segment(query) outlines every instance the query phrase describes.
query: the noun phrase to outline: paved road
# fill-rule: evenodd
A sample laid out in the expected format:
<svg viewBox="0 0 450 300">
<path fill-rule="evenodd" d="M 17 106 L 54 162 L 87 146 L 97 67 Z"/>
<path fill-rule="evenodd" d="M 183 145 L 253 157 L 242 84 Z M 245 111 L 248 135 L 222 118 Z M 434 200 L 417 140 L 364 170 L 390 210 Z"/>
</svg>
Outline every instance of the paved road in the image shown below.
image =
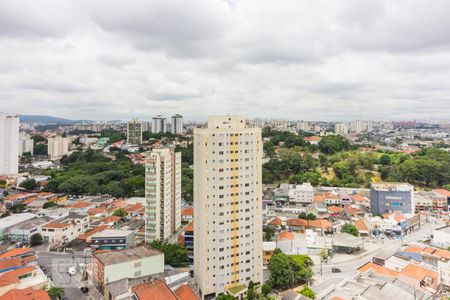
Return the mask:
<svg viewBox="0 0 450 300">
<path fill-rule="evenodd" d="M 343 262 L 334 263 L 333 266 L 341 269 L 342 273 L 331 273 L 331 264 L 322 264 L 322 277 L 320 274 L 320 264 L 316 264 L 314 267 L 314 281 L 312 285 L 314 291 L 319 294 L 329 287 L 340 282 L 345 279 L 356 274 L 359 267 L 371 260 L 373 256 L 383 251 L 392 252 L 399 250 L 404 244 L 419 241 L 428 238 L 431 233 L 433 228 L 440 226 L 433 223 L 423 223 L 421 227 L 416 231 L 406 236 L 403 240 L 390 239 L 386 239 L 377 242 L 382 245 L 382 248 L 364 257 L 359 256 Z"/>
<path fill-rule="evenodd" d="M 41 267 L 45 267 L 49 276 L 51 276 L 53 283 L 56 287 L 64 288 L 65 296 L 70 300 L 75 299 L 79 300 L 84 299 L 89 299 L 89 297 L 84 295 L 80 290 L 80 287 L 86 285 L 85 283 L 80 283 L 78 275 L 70 276 L 67 272 L 69 267 L 82 263 L 89 263 L 90 258 L 85 258 L 82 254 L 77 254 L 74 256 L 70 253 L 41 252 L 38 252 L 38 262 Z"/>
</svg>

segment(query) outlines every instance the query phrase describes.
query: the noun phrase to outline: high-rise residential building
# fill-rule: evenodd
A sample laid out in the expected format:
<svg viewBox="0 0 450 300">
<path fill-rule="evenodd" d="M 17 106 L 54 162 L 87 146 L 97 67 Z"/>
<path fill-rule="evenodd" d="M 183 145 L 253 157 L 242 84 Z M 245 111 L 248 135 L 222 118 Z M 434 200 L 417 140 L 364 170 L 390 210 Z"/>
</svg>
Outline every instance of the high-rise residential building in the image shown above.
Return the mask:
<svg viewBox="0 0 450 300">
<path fill-rule="evenodd" d="M 61 159 L 65 154 L 66 156 L 69 152 L 69 145 L 70 141 L 69 138 L 65 138 L 60 136 L 57 136 L 52 138 L 48 138 L 48 155 L 51 161 L 52 160 L 56 160 Z"/>
<path fill-rule="evenodd" d="M 142 124 L 142 132 L 150 131 L 151 129 L 151 122 L 141 122 Z"/>
<path fill-rule="evenodd" d="M 167 131 L 167 119 L 161 116 L 162 115 L 158 115 L 152 119 L 152 133 L 166 133 Z"/>
<path fill-rule="evenodd" d="M 34 145 L 34 141 L 30 136 L 30 135 L 25 132 L 20 132 L 19 137 L 19 155 L 23 155 L 25 153 L 29 153 L 32 155 L 33 155 Z"/>
<path fill-rule="evenodd" d="M 209 118 L 207 128 L 194 128 L 194 278 L 203 298 L 208 297 L 213 297 L 233 288 L 247 285 L 251 281 L 261 284 L 263 279 L 262 236 L 262 151 L 261 129 L 247 127 L 244 118 L 237 116 L 220 116 Z"/>
<path fill-rule="evenodd" d="M 130 145 L 138 145 L 142 144 L 142 123 L 137 120 L 138 119 L 133 119 L 132 121 L 127 123 L 127 144 Z"/>
<path fill-rule="evenodd" d="M 0 174 L 14 174 L 18 173 L 19 139 L 19 117 L 15 115 L 11 115 L 4 113 L 0 113 Z"/>
<path fill-rule="evenodd" d="M 404 213 L 415 213 L 414 186 L 408 183 L 380 182 L 382 183 L 372 183 L 370 191 L 370 196 L 371 210 L 373 214 L 381 214 L 393 212 Z"/>
<path fill-rule="evenodd" d="M 343 123 L 336 123 L 335 126 L 335 133 L 337 134 L 344 135 L 348 135 L 348 128 L 347 124 Z"/>
<path fill-rule="evenodd" d="M 145 239 L 148 243 L 154 240 L 166 240 L 181 227 L 181 152 L 175 152 L 175 147 L 167 147 L 159 149 L 153 149 L 145 161 L 145 195 L 146 199 L 145 228 Z"/>
<path fill-rule="evenodd" d="M 177 115 L 172 116 L 171 121 L 171 133 L 174 134 L 183 134 L 183 117 L 179 114 L 175 114 Z"/>
</svg>

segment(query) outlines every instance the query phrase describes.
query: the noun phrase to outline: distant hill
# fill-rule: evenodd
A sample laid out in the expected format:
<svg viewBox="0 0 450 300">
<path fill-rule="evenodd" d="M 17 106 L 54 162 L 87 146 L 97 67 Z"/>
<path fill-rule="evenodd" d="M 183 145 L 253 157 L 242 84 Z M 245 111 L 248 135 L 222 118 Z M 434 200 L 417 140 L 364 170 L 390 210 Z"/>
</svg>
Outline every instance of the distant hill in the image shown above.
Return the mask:
<svg viewBox="0 0 450 300">
<path fill-rule="evenodd" d="M 23 122 L 32 122 L 50 124 L 56 124 L 67 125 L 75 123 L 79 121 L 55 117 L 51 116 L 43 115 L 19 115 L 20 121 Z"/>
</svg>

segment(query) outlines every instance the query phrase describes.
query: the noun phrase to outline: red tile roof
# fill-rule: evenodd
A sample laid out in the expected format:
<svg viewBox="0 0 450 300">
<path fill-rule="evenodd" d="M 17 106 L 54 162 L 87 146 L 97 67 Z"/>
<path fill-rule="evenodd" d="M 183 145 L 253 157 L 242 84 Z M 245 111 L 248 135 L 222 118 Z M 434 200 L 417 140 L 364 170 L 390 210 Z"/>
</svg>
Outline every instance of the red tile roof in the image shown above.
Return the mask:
<svg viewBox="0 0 450 300">
<path fill-rule="evenodd" d="M 39 198 L 37 196 L 33 196 L 31 197 L 30 197 L 23 201 L 22 204 L 27 205 L 33 202 Z"/>
<path fill-rule="evenodd" d="M 271 220 L 268 224 L 269 225 L 277 226 L 281 226 L 282 224 L 282 220 L 279 218 L 275 217 L 275 218 Z"/>
<path fill-rule="evenodd" d="M 100 225 L 89 231 L 77 237 L 78 240 L 85 240 L 91 236 L 96 233 L 104 230 L 110 227 L 106 225 Z"/>
<path fill-rule="evenodd" d="M 308 136 L 310 137 L 305 137 L 304 140 L 307 141 L 320 141 L 321 139 L 321 137 L 317 136 Z"/>
<path fill-rule="evenodd" d="M 22 256 L 24 254 L 30 253 L 34 253 L 34 250 L 31 248 L 17 248 L 10 250 L 0 255 L 0 259 L 4 259 L 9 258 Z"/>
<path fill-rule="evenodd" d="M 170 289 L 163 280 L 156 280 L 154 281 L 140 284 L 132 287 L 132 292 L 136 295 L 139 300 L 162 300 L 160 299 L 169 300 L 178 300 L 176 295 Z"/>
<path fill-rule="evenodd" d="M 425 277 L 429 277 L 435 280 L 438 278 L 438 273 L 429 269 L 424 268 L 411 263 L 408 266 L 403 269 L 400 273 L 405 276 L 412 278 L 418 281 L 422 281 Z"/>
<path fill-rule="evenodd" d="M 104 218 L 101 221 L 101 223 L 107 224 L 118 221 L 122 218 L 118 216 L 109 216 Z"/>
<path fill-rule="evenodd" d="M 286 221 L 286 225 L 289 226 L 308 226 L 308 221 L 303 219 L 295 218 L 293 219 L 289 219 Z"/>
<path fill-rule="evenodd" d="M 339 213 L 343 212 L 344 209 L 340 207 L 336 206 L 330 206 L 327 208 L 330 213 Z"/>
<path fill-rule="evenodd" d="M 32 288 L 29 288 L 25 289 L 13 289 L 7 292 L 3 295 L 0 298 L 0 300 L 49 300 L 51 299 L 48 294 L 45 290 L 35 290 Z"/>
<path fill-rule="evenodd" d="M 101 214 L 105 212 L 107 210 L 104 208 L 98 207 L 96 208 L 91 208 L 88 210 L 88 214 L 91 215 Z"/>
<path fill-rule="evenodd" d="M 370 200 L 366 197 L 359 195 L 355 194 L 357 195 L 352 195 L 351 197 L 353 201 L 358 202 L 366 202 Z"/>
<path fill-rule="evenodd" d="M 184 216 L 193 216 L 193 208 L 191 207 L 187 208 L 185 208 L 181 211 L 181 215 Z"/>
<path fill-rule="evenodd" d="M 60 229 L 65 228 L 69 226 L 69 224 L 59 222 L 55 221 L 51 221 L 53 222 L 50 222 L 42 226 L 42 227 L 47 228 L 55 228 Z"/>
<path fill-rule="evenodd" d="M 186 226 L 185 231 L 192 232 L 194 231 L 193 221 L 191 222 Z"/>
<path fill-rule="evenodd" d="M 323 195 L 314 195 L 314 201 L 317 202 L 324 202 L 324 200 L 325 200 Z"/>
<path fill-rule="evenodd" d="M 288 240 L 294 240 L 294 234 L 291 232 L 287 231 L 283 231 L 279 233 L 278 238 L 279 241 Z"/>
<path fill-rule="evenodd" d="M 370 270 L 373 270 L 375 273 L 384 275 L 395 276 L 393 277 L 399 276 L 399 273 L 397 272 L 384 267 L 376 264 L 372 262 L 369 262 L 367 263 L 359 268 L 358 267 L 358 271 L 366 273 L 364 272 L 366 272 Z"/>
<path fill-rule="evenodd" d="M 21 266 L 21 260 L 18 258 L 10 258 L 12 259 L 2 260 L 0 262 L 0 270 L 5 270 L 10 268 L 17 267 Z"/>
<path fill-rule="evenodd" d="M 31 194 L 29 193 L 18 193 L 20 194 L 15 194 L 6 196 L 4 199 L 6 201 L 13 201 L 19 199 L 28 197 Z"/>
<path fill-rule="evenodd" d="M 445 189 L 434 189 L 433 192 L 438 193 L 446 197 L 450 197 L 450 191 L 449 191 Z"/>
<path fill-rule="evenodd" d="M 181 300 L 199 300 L 199 299 L 195 293 L 193 291 L 187 284 L 182 284 L 175 292 L 176 296 Z"/>
<path fill-rule="evenodd" d="M 32 272 L 38 268 L 35 266 L 30 266 L 28 267 L 21 268 L 4 273 L 0 276 L 0 287 L 8 286 L 9 285 L 15 283 L 20 283 L 19 276 Z"/>
<path fill-rule="evenodd" d="M 78 202 L 73 204 L 67 207 L 72 208 L 78 209 L 79 208 L 84 208 L 95 205 L 95 204 L 84 202 Z"/>
<path fill-rule="evenodd" d="M 332 227 L 331 223 L 328 220 L 324 219 L 319 219 L 315 220 L 308 220 L 308 227 L 319 228 L 325 229 L 330 228 Z"/>
<path fill-rule="evenodd" d="M 403 252 L 416 253 L 420 253 L 425 249 L 421 247 L 408 246 L 410 247 L 408 247 L 402 251 L 405 251 Z"/>
<path fill-rule="evenodd" d="M 368 228 L 364 222 L 360 219 L 359 219 L 354 222 L 355 227 L 359 230 L 357 231 L 368 231 Z"/>
</svg>

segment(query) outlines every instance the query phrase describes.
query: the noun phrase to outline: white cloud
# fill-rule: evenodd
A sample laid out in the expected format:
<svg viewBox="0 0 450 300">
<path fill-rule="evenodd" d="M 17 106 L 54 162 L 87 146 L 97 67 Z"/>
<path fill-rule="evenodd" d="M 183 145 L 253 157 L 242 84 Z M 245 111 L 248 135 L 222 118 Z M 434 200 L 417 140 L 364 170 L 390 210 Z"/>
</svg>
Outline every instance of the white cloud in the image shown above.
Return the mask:
<svg viewBox="0 0 450 300">
<path fill-rule="evenodd" d="M 0 102 L 3 110 L 27 114 L 47 114 L 70 118 L 110 119 L 138 117 L 146 120 L 157 114 L 182 113 L 189 119 L 203 119 L 209 114 L 238 113 L 253 117 L 277 117 L 326 120 L 363 118 L 400 119 L 448 118 L 450 61 L 450 20 L 446 15 L 450 8 L 448 1 L 440 0 L 431 5 L 422 1 L 354 0 L 337 1 L 201 0 L 186 1 L 178 0 L 133 0 L 129 1 L 93 0 L 26 1 L 22 0 L 4 0 L 0 4 Z"/>
</svg>

